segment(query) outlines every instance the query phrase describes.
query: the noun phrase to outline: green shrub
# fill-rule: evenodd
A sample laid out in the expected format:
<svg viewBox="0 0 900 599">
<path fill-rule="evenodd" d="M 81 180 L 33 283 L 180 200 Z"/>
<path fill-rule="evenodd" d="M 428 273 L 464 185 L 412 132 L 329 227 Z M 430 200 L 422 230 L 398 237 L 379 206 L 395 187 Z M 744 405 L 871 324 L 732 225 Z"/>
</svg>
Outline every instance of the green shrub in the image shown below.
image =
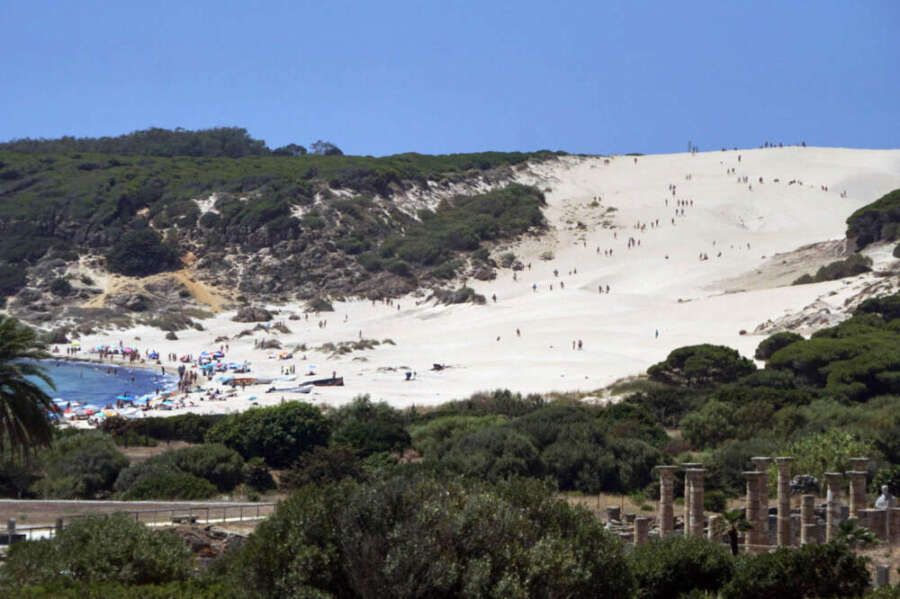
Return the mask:
<svg viewBox="0 0 900 599">
<path fill-rule="evenodd" d="M 51 447 L 40 454 L 40 462 L 46 476 L 36 484 L 35 488 L 42 497 L 65 499 L 88 499 L 103 498 L 109 495 L 120 471 L 128 465 L 128 460 L 118 449 L 110 437 L 101 433 L 89 432 L 79 432 L 57 438 Z"/>
<path fill-rule="evenodd" d="M 189 413 L 166 417 L 153 417 L 129 420 L 117 417 L 105 419 L 100 429 L 114 436 L 124 435 L 130 432 L 142 437 L 147 437 L 161 441 L 182 441 L 190 443 L 202 443 L 206 433 L 215 423 L 226 417 L 222 415 L 201 415 Z"/>
<path fill-rule="evenodd" d="M 257 457 L 249 460 L 245 463 L 243 470 L 243 480 L 246 485 L 252 489 L 259 492 L 264 492 L 275 488 L 275 482 L 270 472 L 262 458 Z"/>
<path fill-rule="evenodd" d="M 377 452 L 400 451 L 410 446 L 410 437 L 405 428 L 405 420 L 402 413 L 384 402 L 372 403 L 367 395 L 357 397 L 350 403 L 335 410 L 330 416 L 332 424 L 332 442 L 352 448 L 363 458 Z"/>
<path fill-rule="evenodd" d="M 658 382 L 695 388 L 712 386 L 716 384 L 734 381 L 741 377 L 754 372 L 756 368 L 752 361 L 741 356 L 737 351 L 727 347 L 704 344 L 684 347 L 672 351 L 664 361 L 650 367 L 647 371 L 650 379 Z"/>
<path fill-rule="evenodd" d="M 52 584 L 66 581 L 101 582 L 117 582 L 127 584 L 150 584 L 184 580 L 190 572 L 190 552 L 180 538 L 168 531 L 153 531 L 122 513 L 108 516 L 86 516 L 73 520 L 52 540 L 23 542 L 11 546 L 5 566 L 0 572 L 0 584 L 7 589 L 25 585 Z"/>
<path fill-rule="evenodd" d="M 14 599 L 237 599 L 241 595 L 232 587 L 227 587 L 224 583 L 207 580 L 190 580 L 150 585 L 134 585 L 112 582 L 78 582 L 68 581 L 64 583 L 16 588 L 13 594 L 8 595 L 0 588 L 0 597 Z"/>
<path fill-rule="evenodd" d="M 49 288 L 50 292 L 57 296 L 64 297 L 69 295 L 73 292 L 73 288 L 69 281 L 64 278 L 58 277 L 51 282 Z"/>
<path fill-rule="evenodd" d="M 248 592 L 257 597 L 292 596 L 448 597 L 465 596 L 524 597 L 628 597 L 634 588 L 621 543 L 585 512 L 555 498 L 550 490 L 537 483 L 515 482 L 493 487 L 415 478 L 394 478 L 360 485 L 349 483 L 319 487 L 304 487 L 278 506 L 275 514 L 260 525 L 246 543 L 232 569 L 240 575 Z"/>
<path fill-rule="evenodd" d="M 262 457 L 270 467 L 287 467 L 303 453 L 318 445 L 323 445 L 327 443 L 329 436 L 328 422 L 318 408 L 299 402 L 289 402 L 277 406 L 261 408 L 252 408 L 242 413 L 229 416 L 215 424 L 205 435 L 208 443 L 221 443 L 237 451 L 246 459 Z"/>
<path fill-rule="evenodd" d="M 538 450 L 527 436 L 508 427 L 492 427 L 477 430 L 462 437 L 444 458 L 443 463 L 455 471 L 467 476 L 483 480 L 496 481 L 512 476 L 541 476 L 545 469 Z"/>
<path fill-rule="evenodd" d="M 628 557 L 629 564 L 636 578 L 637 590 L 636 597 L 643 599 L 665 599 L 679 597 L 691 591 L 719 591 L 730 579 L 733 573 L 734 567 L 731 555 L 721 544 L 698 538 L 673 536 L 665 539 L 656 539 L 635 548 Z"/>
<path fill-rule="evenodd" d="M 804 275 L 793 282 L 795 285 L 814 283 L 841 279 L 871 271 L 872 260 L 869 258 L 860 254 L 852 254 L 845 259 L 832 262 L 818 269 L 814 276 Z"/>
<path fill-rule="evenodd" d="M 842 544 L 831 543 L 823 545 L 805 545 L 798 548 L 781 547 L 770 553 L 742 557 L 737 562 L 732 580 L 722 589 L 723 599 L 757 599 L 763 597 L 786 599 L 831 598 L 860 597 L 869 587 L 870 577 L 866 567 L 867 559 L 856 555 L 850 548 Z"/>
<path fill-rule="evenodd" d="M 115 486 L 117 491 L 125 493 L 146 474 L 157 469 L 169 472 L 179 472 L 189 474 L 205 480 L 214 485 L 219 491 L 228 492 L 241 483 L 244 477 L 244 461 L 236 451 L 219 444 L 205 444 L 163 452 L 138 465 L 131 466 L 121 472 Z"/>
<path fill-rule="evenodd" d="M 858 306 L 854 314 L 879 314 L 887 322 L 900 318 L 900 293 L 893 293 L 895 294 L 881 296 L 867 299 Z"/>
<path fill-rule="evenodd" d="M 765 361 L 773 354 L 777 351 L 797 341 L 803 341 L 803 336 L 790 332 L 780 332 L 769 336 L 758 345 L 754 355 L 756 359 Z"/>
<path fill-rule="evenodd" d="M 889 241 L 896 240 L 898 233 L 898 223 L 900 223 L 900 189 L 891 191 L 874 202 L 863 207 L 854 212 L 847 220 L 847 238 L 855 240 L 856 249 L 861 249 L 872 243 L 882 240 Z"/>
<path fill-rule="evenodd" d="M 213 484 L 202 478 L 179 471 L 167 471 L 158 466 L 151 469 L 145 470 L 119 497 L 123 500 L 196 500 L 207 499 L 217 494 L 217 489 Z"/>
<path fill-rule="evenodd" d="M 18 265 L 4 263 L 0 263 L 0 298 L 14 294 L 26 285 L 26 270 Z"/>
<path fill-rule="evenodd" d="M 130 276 L 145 276 L 174 268 L 179 263 L 177 250 L 163 242 L 159 235 L 151 229 L 136 229 L 123 234 L 112 246 L 106 256 L 108 269 L 113 272 Z"/>
<path fill-rule="evenodd" d="M 427 459 L 441 457 L 463 436 L 478 429 L 504 424 L 508 419 L 501 415 L 469 416 L 453 416 L 444 416 L 422 423 L 410 426 L 409 430 L 412 446 Z"/>
<path fill-rule="evenodd" d="M 809 474 L 814 476 L 820 481 L 824 481 L 824 472 L 843 472 L 850 469 L 850 458 L 854 457 L 871 455 L 873 449 L 870 442 L 860 439 L 852 433 L 836 429 L 832 429 L 827 431 L 808 435 L 789 444 L 781 454 L 795 457 L 791 471 L 801 474 Z"/>
<path fill-rule="evenodd" d="M 473 252 L 482 249 L 481 242 L 513 237 L 535 227 L 539 228 L 546 225 L 541 209 L 545 203 L 543 195 L 537 188 L 516 184 L 511 185 L 479 195 L 457 197 L 442 203 L 434 213 L 407 227 L 403 234 L 388 237 L 379 250 L 383 258 L 396 258 L 405 263 L 429 266 L 441 264 L 452 258 L 455 252 Z M 387 268 L 398 269 L 397 262 L 390 262 Z M 394 272 L 403 276 L 409 276 L 401 272 Z"/>
<path fill-rule="evenodd" d="M 362 465 L 359 458 L 354 451 L 348 448 L 339 446 L 331 447 L 318 446 L 300 456 L 292 466 L 283 472 L 280 478 L 280 486 L 285 489 L 296 489 L 306 485 L 323 485 L 348 479 L 359 480 L 364 477 Z"/>
</svg>

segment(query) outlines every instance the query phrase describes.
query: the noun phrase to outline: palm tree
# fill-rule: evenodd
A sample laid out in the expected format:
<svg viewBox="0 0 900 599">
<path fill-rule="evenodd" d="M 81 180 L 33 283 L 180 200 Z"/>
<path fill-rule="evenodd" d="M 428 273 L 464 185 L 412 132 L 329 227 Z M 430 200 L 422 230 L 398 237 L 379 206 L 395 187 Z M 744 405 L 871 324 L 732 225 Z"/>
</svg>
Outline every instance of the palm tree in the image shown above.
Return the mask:
<svg viewBox="0 0 900 599">
<path fill-rule="evenodd" d="M 753 528 L 746 518 L 745 510 L 741 509 L 733 509 L 720 513 L 721 518 L 727 523 L 728 527 L 727 533 L 729 538 L 730 545 L 733 556 L 737 556 L 739 552 L 739 543 L 738 545 L 739 532 L 745 532 Z"/>
<path fill-rule="evenodd" d="M 30 454 L 36 447 L 49 445 L 54 431 L 48 414 L 56 408 L 51 399 L 33 379 L 38 379 L 55 389 L 53 382 L 36 360 L 48 357 L 34 331 L 11 317 L 0 315 L 0 455 L 10 458 L 17 454 L 24 457 Z"/>
</svg>

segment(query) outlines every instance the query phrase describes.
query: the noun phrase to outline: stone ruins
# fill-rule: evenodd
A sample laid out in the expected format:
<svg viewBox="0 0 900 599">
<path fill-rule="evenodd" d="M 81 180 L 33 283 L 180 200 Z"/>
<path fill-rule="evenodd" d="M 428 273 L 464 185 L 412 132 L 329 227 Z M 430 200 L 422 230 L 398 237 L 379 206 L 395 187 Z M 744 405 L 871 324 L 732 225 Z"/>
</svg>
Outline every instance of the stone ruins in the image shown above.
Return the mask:
<svg viewBox="0 0 900 599">
<path fill-rule="evenodd" d="M 825 473 L 825 502 L 818 505 L 816 495 L 810 493 L 792 494 L 791 457 L 759 457 L 751 458 L 754 469 L 743 473 L 746 483 L 745 515 L 750 528 L 741 534 L 743 551 L 758 553 L 780 546 L 792 546 L 828 542 L 838 534 L 840 523 L 849 518 L 856 519 L 859 525 L 872 531 L 880 541 L 891 544 L 900 543 L 900 510 L 895 499 L 884 489 L 877 501 L 869 501 L 866 488 L 869 459 L 862 457 L 850 459 L 850 471 Z M 726 543 L 727 525 L 719 515 L 706 516 L 704 512 L 704 485 L 706 470 L 698 463 L 685 463 L 678 465 L 657 466 L 660 497 L 655 519 L 631 514 L 622 514 L 620 508 L 607 508 L 607 526 L 638 546 L 653 537 L 666 537 L 677 534 L 706 537 Z M 683 511 L 679 517 L 675 513 L 675 493 L 677 478 L 683 473 Z M 769 505 L 769 468 L 774 463 L 777 474 L 775 507 Z"/>
</svg>

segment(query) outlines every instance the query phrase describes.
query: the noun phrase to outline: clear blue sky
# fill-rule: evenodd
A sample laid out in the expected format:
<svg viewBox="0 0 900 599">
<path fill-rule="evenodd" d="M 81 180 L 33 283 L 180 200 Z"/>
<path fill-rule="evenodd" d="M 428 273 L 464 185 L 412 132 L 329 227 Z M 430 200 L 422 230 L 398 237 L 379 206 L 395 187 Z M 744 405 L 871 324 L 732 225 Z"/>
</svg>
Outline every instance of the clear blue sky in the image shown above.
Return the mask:
<svg viewBox="0 0 900 599">
<path fill-rule="evenodd" d="M 591 153 L 684 151 L 690 139 L 702 149 L 756 146 L 766 140 L 849 147 L 900 148 L 900 1 L 727 1 L 451 1 L 185 1 L 0 0 L 0 138 L 113 135 L 151 126 L 197 128 L 238 124 L 273 146 L 326 138 L 350 153 L 376 155 L 407 151 L 432 153 L 545 148 Z"/>
</svg>

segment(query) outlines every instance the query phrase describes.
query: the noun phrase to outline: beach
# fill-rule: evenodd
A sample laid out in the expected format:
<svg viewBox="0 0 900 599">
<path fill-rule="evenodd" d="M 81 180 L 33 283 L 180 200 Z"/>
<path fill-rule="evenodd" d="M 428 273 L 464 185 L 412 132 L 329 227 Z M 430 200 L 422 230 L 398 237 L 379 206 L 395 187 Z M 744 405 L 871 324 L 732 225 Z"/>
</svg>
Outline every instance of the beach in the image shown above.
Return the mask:
<svg viewBox="0 0 900 599">
<path fill-rule="evenodd" d="M 842 243 L 847 215 L 900 185 L 900 151 L 791 147 L 648 156 L 566 157 L 533 166 L 520 180 L 545 190 L 549 232 L 494 249 L 493 257 L 512 251 L 524 269 L 498 268 L 496 279 L 461 281 L 486 298 L 486 304 L 439 305 L 424 291 L 388 302 L 359 299 L 333 302 L 334 312 L 306 313 L 304 302 L 262 305 L 273 313 L 273 321 L 261 323 L 232 322 L 235 310 L 220 311 L 202 323 L 205 330 L 177 331 L 177 340 L 166 340 L 164 331 L 143 326 L 82 336 L 79 357 L 91 357 L 91 347 L 120 345 L 161 354 L 160 364 L 145 358 L 145 366 L 172 371 L 180 365 L 196 371 L 200 352 L 224 351 L 223 361 L 251 365 L 245 376 L 267 381 L 233 389 L 216 378 L 198 377 L 200 391 L 141 414 L 228 413 L 294 399 L 334 407 L 364 394 L 397 407 L 428 406 L 466 397 L 477 391 L 504 388 L 523 393 L 573 392 L 600 402 L 616 399 L 600 391 L 619 379 L 640 374 L 675 348 L 696 343 L 730 345 L 749 357 L 771 329 L 762 325 L 815 309 L 839 319 L 842 306 L 868 286 L 887 284 L 872 273 L 838 281 L 792 286 L 792 278 L 812 272 L 832 258 L 816 246 L 800 255 L 797 248 L 823 242 Z M 875 271 L 896 264 L 887 247 L 874 246 L 864 252 L 875 260 Z M 308 393 L 290 392 L 307 380 L 342 377 L 344 386 L 316 386 Z M 282 349 L 259 349 L 259 343 L 276 339 Z M 218 399 L 207 399 L 217 389 Z"/>
</svg>

